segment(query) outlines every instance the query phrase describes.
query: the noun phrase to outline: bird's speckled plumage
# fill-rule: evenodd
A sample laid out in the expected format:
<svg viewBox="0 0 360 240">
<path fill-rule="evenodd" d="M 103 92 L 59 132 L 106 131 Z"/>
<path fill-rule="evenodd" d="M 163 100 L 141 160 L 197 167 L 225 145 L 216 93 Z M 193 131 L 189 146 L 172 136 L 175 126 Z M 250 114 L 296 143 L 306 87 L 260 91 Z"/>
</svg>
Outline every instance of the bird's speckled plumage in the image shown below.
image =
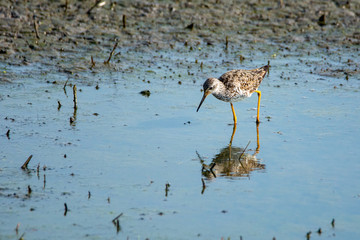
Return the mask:
<svg viewBox="0 0 360 240">
<path fill-rule="evenodd" d="M 204 82 L 203 86 L 204 94 L 198 107 L 197 111 L 199 110 L 206 97 L 210 94 L 212 94 L 218 99 L 226 102 L 230 102 L 234 118 L 234 122 L 236 125 L 236 117 L 232 102 L 235 102 L 251 96 L 254 92 L 258 92 L 258 107 L 257 122 L 259 122 L 259 112 L 260 104 L 261 92 L 257 90 L 259 86 L 269 69 L 269 64 L 264 66 L 256 69 L 248 70 L 244 70 L 240 69 L 234 70 L 229 71 L 222 75 L 219 79 L 213 78 L 209 78 Z"/>
<path fill-rule="evenodd" d="M 267 65 L 260 68 L 255 69 L 251 70 L 245 70 L 241 69 L 228 71 L 224 74 L 218 79 L 222 84 L 219 84 L 219 91 L 213 91 L 212 94 L 220 100 L 228 102 L 234 102 L 239 101 L 247 97 L 250 97 L 255 90 L 257 90 L 265 75 L 268 70 L 269 66 Z M 211 78 L 204 82 L 204 91 L 215 81 L 217 81 Z"/>
</svg>

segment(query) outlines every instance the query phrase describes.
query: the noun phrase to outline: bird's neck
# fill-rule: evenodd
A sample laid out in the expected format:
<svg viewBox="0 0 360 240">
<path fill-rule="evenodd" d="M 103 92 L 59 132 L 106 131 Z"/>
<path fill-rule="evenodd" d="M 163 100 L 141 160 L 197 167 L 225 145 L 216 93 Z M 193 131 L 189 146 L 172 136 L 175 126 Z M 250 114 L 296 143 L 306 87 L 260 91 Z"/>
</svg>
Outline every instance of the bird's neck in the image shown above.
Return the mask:
<svg viewBox="0 0 360 240">
<path fill-rule="evenodd" d="M 214 93 L 220 94 L 225 92 L 226 90 L 226 88 L 223 82 L 217 79 L 216 78 L 217 86 L 216 91 Z"/>
<path fill-rule="evenodd" d="M 216 98 L 221 100 L 224 101 L 229 101 L 231 100 L 227 98 L 228 94 L 227 95 L 227 90 L 224 84 L 224 83 L 217 79 L 217 86 L 216 90 L 212 93 Z"/>
</svg>

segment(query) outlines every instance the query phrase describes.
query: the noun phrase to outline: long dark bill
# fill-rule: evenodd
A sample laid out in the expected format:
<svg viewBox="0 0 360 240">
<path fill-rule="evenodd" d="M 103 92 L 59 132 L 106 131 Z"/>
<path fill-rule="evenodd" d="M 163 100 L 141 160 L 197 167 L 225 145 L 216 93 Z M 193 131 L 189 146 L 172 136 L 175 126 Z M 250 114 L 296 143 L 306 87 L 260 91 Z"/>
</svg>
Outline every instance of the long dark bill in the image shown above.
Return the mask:
<svg viewBox="0 0 360 240">
<path fill-rule="evenodd" d="M 207 92 L 204 92 L 204 94 L 199 105 L 197 109 L 197 113 L 198 112 L 201 106 L 208 94 Z"/>
</svg>

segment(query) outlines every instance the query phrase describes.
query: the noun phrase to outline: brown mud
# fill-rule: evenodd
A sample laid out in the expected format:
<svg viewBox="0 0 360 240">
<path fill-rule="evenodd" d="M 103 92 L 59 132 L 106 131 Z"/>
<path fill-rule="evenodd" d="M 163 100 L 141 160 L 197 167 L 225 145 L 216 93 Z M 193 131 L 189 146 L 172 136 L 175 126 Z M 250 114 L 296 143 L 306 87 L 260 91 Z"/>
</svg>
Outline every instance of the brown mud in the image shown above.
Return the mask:
<svg viewBox="0 0 360 240">
<path fill-rule="evenodd" d="M 57 1 L 36 0 L 38 1 L 1 1 L 0 6 L 0 61 L 9 65 L 21 66 L 36 63 L 49 67 L 48 71 L 71 74 L 87 71 L 101 71 L 116 41 L 118 45 L 112 60 L 118 67 L 110 66 L 111 70 L 119 70 L 121 61 L 125 58 L 128 50 L 146 52 L 173 49 L 179 51 L 185 47 L 196 48 L 212 45 L 233 49 L 259 49 L 273 47 L 277 50 L 286 50 L 295 54 L 311 54 L 317 50 L 331 52 L 339 49 L 355 49 L 350 51 L 358 51 L 360 40 L 360 1 L 327 1 L 315 0 L 293 1 L 266 1 L 262 0 L 230 1 L 156 1 L 145 3 L 141 1 L 73 1 L 69 0 Z M 320 67 L 317 73 L 331 76 L 359 73 L 358 62 L 350 58 L 348 64 L 341 68 Z M 18 77 L 16 73 L 8 73 L 3 69 L 1 76 L 2 81 L 10 81 Z M 132 58 L 133 65 L 138 61 Z"/>
</svg>

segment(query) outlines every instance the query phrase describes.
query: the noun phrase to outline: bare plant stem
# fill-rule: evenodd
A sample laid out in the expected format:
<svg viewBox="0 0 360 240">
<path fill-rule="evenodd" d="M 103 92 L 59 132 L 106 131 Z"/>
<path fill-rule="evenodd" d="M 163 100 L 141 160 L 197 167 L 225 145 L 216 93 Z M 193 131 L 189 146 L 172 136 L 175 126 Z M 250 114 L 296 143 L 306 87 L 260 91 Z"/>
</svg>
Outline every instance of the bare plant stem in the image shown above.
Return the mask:
<svg viewBox="0 0 360 240">
<path fill-rule="evenodd" d="M 76 85 L 73 85 L 73 94 L 74 100 L 73 98 L 74 106 L 74 110 L 78 109 L 77 108 L 77 89 Z"/>
<path fill-rule="evenodd" d="M 34 24 L 35 34 L 37 39 L 40 39 L 39 30 L 38 29 L 39 27 L 35 17 L 34 15 Z"/>
<path fill-rule="evenodd" d="M 104 64 L 109 64 L 110 61 L 114 53 L 114 52 L 118 45 L 118 43 L 117 41 L 114 45 L 114 46 L 107 61 L 104 62 Z"/>
<path fill-rule="evenodd" d="M 26 169 L 28 169 L 28 164 L 30 161 L 33 155 L 30 155 L 23 165 L 20 167 L 25 170 Z"/>
</svg>

